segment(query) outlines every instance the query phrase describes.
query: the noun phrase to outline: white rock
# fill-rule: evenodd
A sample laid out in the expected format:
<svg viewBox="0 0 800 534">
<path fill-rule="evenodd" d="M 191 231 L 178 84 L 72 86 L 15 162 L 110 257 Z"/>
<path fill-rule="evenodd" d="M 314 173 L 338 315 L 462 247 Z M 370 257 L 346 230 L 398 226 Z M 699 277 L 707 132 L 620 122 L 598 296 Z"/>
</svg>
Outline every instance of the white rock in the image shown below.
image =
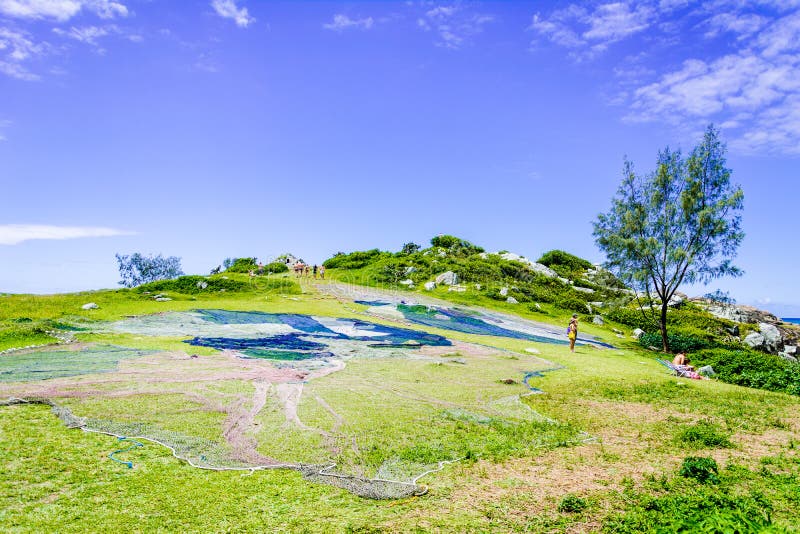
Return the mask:
<svg viewBox="0 0 800 534">
<path fill-rule="evenodd" d="M 436 284 L 441 285 L 446 285 L 450 286 L 458 284 L 459 279 L 457 274 L 451 271 L 447 271 L 438 275 L 435 280 Z"/>
<path fill-rule="evenodd" d="M 534 303 L 534 305 L 537 310 L 541 310 L 541 307 L 539 303 Z"/>
<path fill-rule="evenodd" d="M 417 271 L 417 270 L 414 266 L 410 266 L 405 269 L 405 274 L 408 275 L 413 273 Z"/>
<path fill-rule="evenodd" d="M 430 282 L 426 282 L 424 285 L 425 290 L 430 291 L 431 291 L 436 288 L 436 282 L 432 281 L 428 281 Z"/>
<path fill-rule="evenodd" d="M 577 286 L 573 286 L 573 289 L 580 292 L 591 294 L 595 292 L 595 290 L 590 288 L 586 288 Z"/>
<path fill-rule="evenodd" d="M 414 282 L 410 279 L 406 279 L 399 282 L 400 285 L 411 286 L 413 286 Z"/>
<path fill-rule="evenodd" d="M 533 354 L 539 354 L 541 353 L 538 349 L 534 348 L 524 348 L 525 352 Z"/>
<path fill-rule="evenodd" d="M 157 301 L 160 302 L 172 301 L 174 299 L 167 297 L 158 297 L 154 299 Z"/>
<path fill-rule="evenodd" d="M 507 303 L 512 304 L 518 304 L 518 300 L 513 297 L 509 296 L 506 300 Z"/>
<path fill-rule="evenodd" d="M 84 310 L 88 310 L 97 309 L 100 307 L 95 303 L 91 302 L 83 305 L 80 307 Z"/>
<path fill-rule="evenodd" d="M 592 322 L 596 325 L 602 325 L 605 323 L 600 315 L 594 315 Z"/>
<path fill-rule="evenodd" d="M 466 291 L 466 287 L 459 285 L 453 285 L 449 287 L 448 286 L 448 291 L 453 292 L 464 292 Z"/>
<path fill-rule="evenodd" d="M 206 289 L 208 286 L 207 282 L 203 281 L 198 281 L 197 283 L 197 287 L 201 289 Z"/>
<path fill-rule="evenodd" d="M 759 348 L 765 346 L 765 337 L 759 333 L 753 332 L 746 336 L 744 340 L 744 343 L 752 348 Z"/>
<path fill-rule="evenodd" d="M 478 283 L 476 283 L 475 286 L 476 290 L 480 290 L 482 289 L 482 285 Z"/>
<path fill-rule="evenodd" d="M 797 346 L 789 345 L 785 345 L 784 347 L 784 351 L 787 355 L 791 355 L 793 356 L 797 354 Z"/>
<path fill-rule="evenodd" d="M 759 330 L 764 339 L 764 344 L 769 351 L 776 353 L 782 342 L 782 336 L 778 328 L 771 324 L 761 322 L 763 323 L 759 323 Z"/>
<path fill-rule="evenodd" d="M 502 287 L 499 292 L 500 296 L 506 297 L 508 295 L 508 291 L 509 291 L 508 287 Z"/>
<path fill-rule="evenodd" d="M 642 329 L 638 328 L 636 328 L 632 333 L 632 337 L 636 339 L 640 339 L 638 338 L 645 333 Z"/>
</svg>

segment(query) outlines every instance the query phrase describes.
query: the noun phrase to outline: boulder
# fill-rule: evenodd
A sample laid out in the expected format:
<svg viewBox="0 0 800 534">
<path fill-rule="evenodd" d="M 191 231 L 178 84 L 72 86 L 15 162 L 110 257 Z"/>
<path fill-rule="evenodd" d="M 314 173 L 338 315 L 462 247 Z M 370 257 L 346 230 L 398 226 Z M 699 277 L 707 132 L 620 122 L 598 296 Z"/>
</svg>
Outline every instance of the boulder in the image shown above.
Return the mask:
<svg viewBox="0 0 800 534">
<path fill-rule="evenodd" d="M 539 354 L 541 353 L 538 349 L 530 347 L 528 348 L 524 348 L 525 352 L 533 354 Z"/>
<path fill-rule="evenodd" d="M 592 322 L 596 325 L 604 325 L 604 322 L 601 316 L 599 315 L 594 315 Z"/>
<path fill-rule="evenodd" d="M 705 365 L 707 366 L 700 367 L 697 372 L 701 375 L 706 376 L 715 376 L 716 374 L 711 365 Z"/>
<path fill-rule="evenodd" d="M 764 338 L 764 343 L 766 350 L 772 353 L 776 353 L 781 348 L 783 340 L 781 333 L 777 327 L 771 324 L 761 322 L 763 323 L 759 323 L 759 331 Z"/>
<path fill-rule="evenodd" d="M 479 291 L 482 289 L 482 285 L 478 283 L 476 283 L 475 286 L 476 290 L 480 290 Z"/>
<path fill-rule="evenodd" d="M 174 299 L 167 297 L 158 297 L 154 299 L 157 301 L 160 302 L 172 301 Z"/>
<path fill-rule="evenodd" d="M 784 348 L 783 352 L 787 354 L 788 355 L 795 356 L 797 353 L 797 346 L 791 345 L 785 345 Z"/>
<path fill-rule="evenodd" d="M 509 288 L 507 287 L 502 287 L 499 292 L 500 296 L 506 297 L 508 294 Z"/>
<path fill-rule="evenodd" d="M 410 287 L 414 285 L 414 284 L 413 280 L 409 279 L 407 279 L 400 281 L 399 284 Z"/>
<path fill-rule="evenodd" d="M 506 300 L 507 303 L 512 304 L 518 304 L 518 300 L 513 297 L 509 296 Z"/>
<path fill-rule="evenodd" d="M 417 271 L 417 270 L 414 266 L 410 266 L 405 269 L 405 274 L 408 275 L 413 273 Z"/>
<path fill-rule="evenodd" d="M 595 292 L 595 290 L 590 288 L 586 288 L 577 286 L 573 286 L 573 289 L 580 292 L 591 294 Z"/>
<path fill-rule="evenodd" d="M 431 291 L 436 288 L 437 284 L 433 281 L 429 281 L 424 284 L 424 287 L 426 291 Z"/>
<path fill-rule="evenodd" d="M 765 344 L 765 339 L 763 335 L 759 333 L 753 332 L 746 336 L 743 342 L 750 347 L 754 349 L 758 349 L 762 348 Z"/>
<path fill-rule="evenodd" d="M 538 303 L 534 303 L 534 307 L 538 310 L 541 311 L 541 305 Z"/>
<path fill-rule="evenodd" d="M 524 264 L 533 271 L 549 277 L 558 277 L 557 273 L 548 267 L 542 264 L 534 262 L 524 257 L 514 253 L 508 252 L 500 254 L 501 258 L 507 261 L 516 261 Z"/>
<path fill-rule="evenodd" d="M 83 310 L 87 310 L 98 309 L 99 307 L 96 303 L 92 302 L 82 305 L 81 307 Z"/>
<path fill-rule="evenodd" d="M 636 328 L 632 333 L 632 337 L 638 340 L 640 336 L 644 334 L 645 333 L 642 329 L 638 328 Z"/>
<path fill-rule="evenodd" d="M 784 352 L 780 352 L 779 351 L 778 356 L 787 361 L 793 363 L 798 363 L 798 361 L 797 357 L 788 354 Z"/>
<path fill-rule="evenodd" d="M 448 291 L 451 292 L 464 292 L 466 291 L 466 287 L 459 285 L 453 285 L 449 287 L 448 286 Z"/>
<path fill-rule="evenodd" d="M 441 285 L 446 285 L 450 286 L 458 284 L 459 279 L 457 274 L 451 271 L 447 271 L 438 275 L 435 280 L 436 284 Z"/>
</svg>

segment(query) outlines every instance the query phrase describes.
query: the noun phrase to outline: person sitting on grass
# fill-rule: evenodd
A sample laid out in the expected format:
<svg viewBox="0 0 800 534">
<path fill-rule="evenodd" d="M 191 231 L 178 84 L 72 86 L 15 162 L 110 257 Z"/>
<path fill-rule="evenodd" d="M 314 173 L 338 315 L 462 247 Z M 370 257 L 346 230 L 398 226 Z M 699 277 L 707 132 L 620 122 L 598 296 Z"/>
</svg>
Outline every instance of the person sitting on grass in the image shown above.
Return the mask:
<svg viewBox="0 0 800 534">
<path fill-rule="evenodd" d="M 689 371 L 693 371 L 696 369 L 690 364 L 690 360 L 685 352 L 680 352 L 676 354 L 673 360 L 673 365 L 678 366 L 685 370 Z"/>
</svg>

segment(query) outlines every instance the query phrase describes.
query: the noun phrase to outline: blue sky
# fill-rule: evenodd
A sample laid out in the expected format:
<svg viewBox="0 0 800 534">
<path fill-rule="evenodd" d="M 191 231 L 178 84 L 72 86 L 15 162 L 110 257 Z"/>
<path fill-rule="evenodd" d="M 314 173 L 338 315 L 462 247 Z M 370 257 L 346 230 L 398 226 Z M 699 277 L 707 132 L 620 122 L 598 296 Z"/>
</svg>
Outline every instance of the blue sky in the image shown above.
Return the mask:
<svg viewBox="0 0 800 534">
<path fill-rule="evenodd" d="M 205 273 L 228 256 L 272 257 L 288 250 L 316 263 L 336 252 L 376 247 L 395 250 L 408 241 L 424 243 L 438 233 L 454 233 L 492 250 L 507 249 L 535 258 L 547 249 L 562 248 L 596 261 L 603 260 L 591 237 L 591 221 L 610 206 L 626 154 L 641 172 L 652 171 L 659 148 L 691 149 L 711 121 L 722 129 L 735 182 L 745 188 L 744 239 L 737 261 L 747 275 L 687 290 L 694 295 L 721 288 L 739 300 L 789 315 L 800 315 L 800 286 L 795 275 L 800 123 L 800 1 L 482 2 L 311 2 L 91 0 L 0 0 L 0 292 L 51 292 L 116 286 L 115 253 L 140 252 L 181 256 L 185 272 Z"/>
</svg>

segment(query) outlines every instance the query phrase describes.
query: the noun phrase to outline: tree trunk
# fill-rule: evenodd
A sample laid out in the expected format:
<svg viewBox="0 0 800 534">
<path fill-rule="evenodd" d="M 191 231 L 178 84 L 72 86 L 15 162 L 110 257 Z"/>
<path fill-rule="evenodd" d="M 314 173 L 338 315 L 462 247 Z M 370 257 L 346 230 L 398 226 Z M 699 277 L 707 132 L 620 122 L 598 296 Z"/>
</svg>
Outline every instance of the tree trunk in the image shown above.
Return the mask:
<svg viewBox="0 0 800 534">
<path fill-rule="evenodd" d="M 660 321 L 660 329 L 662 338 L 663 350 L 667 354 L 669 351 L 669 346 L 667 334 L 667 318 L 668 302 L 662 302 Z"/>
</svg>

